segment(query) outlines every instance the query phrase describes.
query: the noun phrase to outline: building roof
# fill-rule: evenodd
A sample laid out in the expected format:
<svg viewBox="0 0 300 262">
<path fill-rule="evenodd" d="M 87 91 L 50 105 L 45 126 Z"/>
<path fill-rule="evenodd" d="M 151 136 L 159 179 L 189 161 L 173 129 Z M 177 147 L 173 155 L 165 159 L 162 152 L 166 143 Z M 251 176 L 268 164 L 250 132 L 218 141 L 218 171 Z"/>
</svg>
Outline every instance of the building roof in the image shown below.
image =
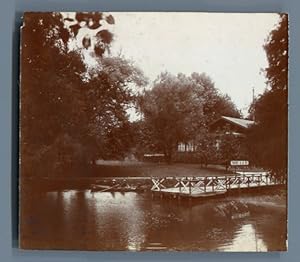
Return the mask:
<svg viewBox="0 0 300 262">
<path fill-rule="evenodd" d="M 230 117 L 224 116 L 220 116 L 222 117 L 218 120 L 223 119 L 228 122 L 230 122 L 244 128 L 248 128 L 250 125 L 254 124 L 254 121 L 246 119 Z"/>
<path fill-rule="evenodd" d="M 247 129 L 250 125 L 254 124 L 254 121 L 246 119 L 230 117 L 226 116 L 221 116 L 221 117 L 212 123 L 210 124 L 210 128 L 214 127 L 220 123 L 221 122 L 225 122 L 233 124 L 238 127 L 243 129 Z"/>
</svg>

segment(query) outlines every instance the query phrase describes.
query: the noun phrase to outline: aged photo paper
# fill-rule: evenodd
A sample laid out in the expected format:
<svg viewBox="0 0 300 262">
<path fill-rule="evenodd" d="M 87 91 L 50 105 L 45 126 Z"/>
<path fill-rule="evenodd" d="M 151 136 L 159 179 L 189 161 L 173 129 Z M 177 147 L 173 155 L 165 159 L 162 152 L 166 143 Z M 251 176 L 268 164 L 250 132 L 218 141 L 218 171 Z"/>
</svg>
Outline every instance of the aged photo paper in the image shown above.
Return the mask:
<svg viewBox="0 0 300 262">
<path fill-rule="evenodd" d="M 20 146 L 19 207 L 19 242 L 22 249 L 118 251 L 177 251 L 262 252 L 287 250 L 287 191 L 288 169 L 287 163 L 288 93 L 288 15 L 275 13 L 129 12 L 25 12 L 20 32 Z"/>
</svg>

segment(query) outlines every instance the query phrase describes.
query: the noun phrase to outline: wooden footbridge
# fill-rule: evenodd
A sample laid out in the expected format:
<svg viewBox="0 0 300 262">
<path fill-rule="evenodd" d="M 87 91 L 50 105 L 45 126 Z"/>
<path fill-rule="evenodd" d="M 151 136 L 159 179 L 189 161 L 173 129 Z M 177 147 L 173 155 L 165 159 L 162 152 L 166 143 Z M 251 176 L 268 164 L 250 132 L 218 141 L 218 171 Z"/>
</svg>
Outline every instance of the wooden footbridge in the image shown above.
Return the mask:
<svg viewBox="0 0 300 262">
<path fill-rule="evenodd" d="M 262 173 L 227 175 L 228 176 L 218 176 L 196 177 L 174 177 L 152 178 L 152 186 L 151 190 L 154 194 L 158 194 L 162 197 L 167 195 L 176 198 L 186 197 L 191 198 L 203 198 L 220 196 L 230 191 L 240 190 L 244 189 L 269 187 L 277 185 L 283 185 L 287 182 L 282 178 L 277 178 L 266 172 L 260 172 Z"/>
<path fill-rule="evenodd" d="M 91 192 L 138 192 L 151 191 L 153 196 L 158 196 L 162 197 L 166 196 L 174 198 L 179 198 L 200 199 L 216 197 L 235 191 L 247 191 L 247 189 L 261 189 L 271 187 L 278 185 L 285 185 L 287 181 L 283 178 L 280 178 L 273 176 L 268 172 L 241 172 L 233 175 L 231 174 L 220 176 L 183 177 L 179 176 L 157 177 L 123 177 L 105 178 L 97 179 L 97 184 L 92 187 Z"/>
</svg>

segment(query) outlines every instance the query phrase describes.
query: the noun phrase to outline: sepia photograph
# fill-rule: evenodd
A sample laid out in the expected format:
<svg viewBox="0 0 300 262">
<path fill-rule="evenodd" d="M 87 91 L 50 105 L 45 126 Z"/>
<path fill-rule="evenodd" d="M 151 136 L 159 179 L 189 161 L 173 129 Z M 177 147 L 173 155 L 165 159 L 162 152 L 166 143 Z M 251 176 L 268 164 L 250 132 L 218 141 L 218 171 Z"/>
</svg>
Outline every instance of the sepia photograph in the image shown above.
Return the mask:
<svg viewBox="0 0 300 262">
<path fill-rule="evenodd" d="M 21 249 L 42 250 L 138 251 L 182 251 L 255 252 L 288 251 L 287 217 L 288 177 L 288 15 L 284 13 L 213 13 L 191 12 L 25 12 L 20 30 L 19 149 L 19 245 Z"/>
</svg>

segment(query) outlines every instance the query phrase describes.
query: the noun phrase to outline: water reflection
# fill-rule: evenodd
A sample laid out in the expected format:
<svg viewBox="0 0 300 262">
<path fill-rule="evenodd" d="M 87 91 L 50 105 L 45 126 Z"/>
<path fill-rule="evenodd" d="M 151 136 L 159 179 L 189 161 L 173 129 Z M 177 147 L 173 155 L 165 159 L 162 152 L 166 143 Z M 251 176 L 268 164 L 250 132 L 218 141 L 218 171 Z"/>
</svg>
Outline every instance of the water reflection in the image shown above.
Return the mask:
<svg viewBox="0 0 300 262">
<path fill-rule="evenodd" d="M 119 193 L 99 192 L 92 193 L 88 190 L 82 191 L 70 190 L 66 191 L 50 192 L 37 195 L 29 202 L 23 201 L 21 210 L 27 219 L 22 219 L 21 227 L 23 247 L 38 248 L 79 249 L 94 250 L 201 250 L 208 251 L 212 250 L 229 251 L 256 251 L 285 250 L 286 222 L 285 198 L 281 195 L 267 196 L 256 196 L 237 198 L 228 198 L 221 200 L 213 200 L 198 204 L 181 203 L 176 201 L 158 200 L 152 200 L 150 195 L 131 192 L 123 194 Z"/>
<path fill-rule="evenodd" d="M 244 224 L 246 225 L 242 225 L 240 229 L 236 232 L 235 236 L 231 243 L 220 248 L 220 250 L 227 251 L 241 252 L 246 251 L 268 251 L 267 247 L 262 239 L 257 236 L 256 230 L 252 224 Z"/>
<path fill-rule="evenodd" d="M 91 213 L 95 215 L 96 223 L 96 230 L 98 235 L 103 235 L 107 242 L 112 241 L 112 245 L 117 242 L 120 242 L 116 245 L 127 245 L 127 250 L 141 250 L 141 244 L 145 241 L 144 236 L 144 230 L 142 221 L 144 221 L 143 212 L 140 211 L 141 209 L 138 197 L 135 193 L 128 193 L 124 194 L 118 193 L 107 193 L 109 192 L 98 193 L 100 192 L 92 193 L 86 190 L 85 195 L 88 200 L 88 205 L 92 212 Z"/>
</svg>

